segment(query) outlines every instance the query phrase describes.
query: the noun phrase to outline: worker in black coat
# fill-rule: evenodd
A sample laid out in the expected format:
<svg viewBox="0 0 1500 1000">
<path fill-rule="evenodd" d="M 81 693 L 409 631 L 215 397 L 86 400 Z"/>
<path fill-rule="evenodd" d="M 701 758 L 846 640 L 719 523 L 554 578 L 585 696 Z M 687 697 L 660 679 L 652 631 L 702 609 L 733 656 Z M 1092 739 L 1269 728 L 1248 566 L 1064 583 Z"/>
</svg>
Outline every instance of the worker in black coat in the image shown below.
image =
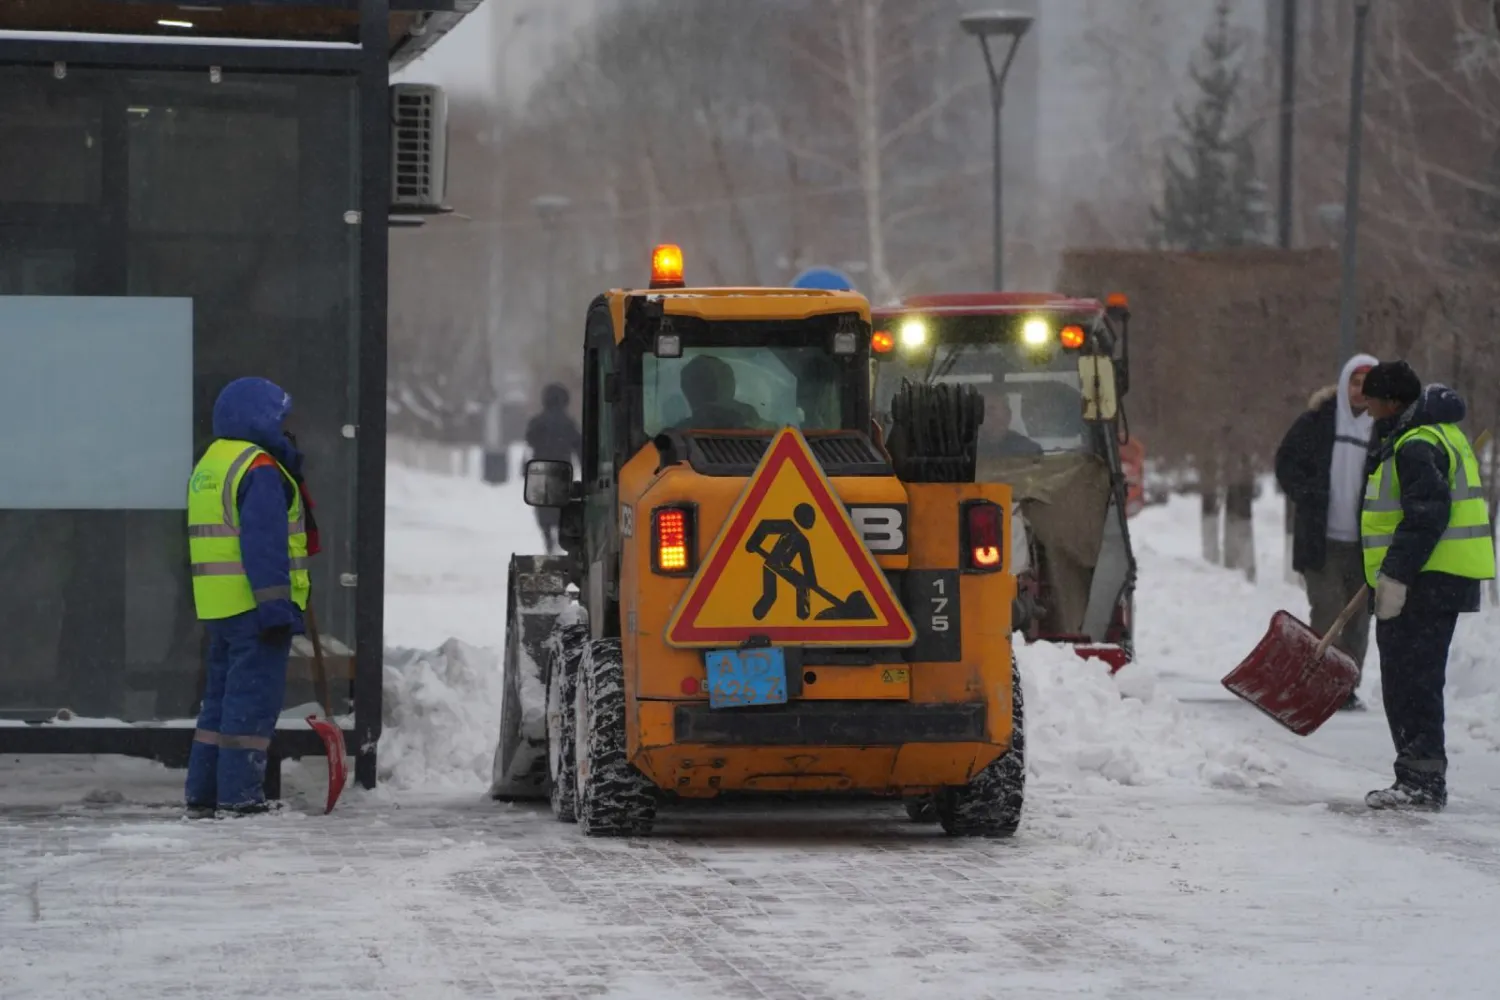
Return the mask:
<svg viewBox="0 0 1500 1000">
<path fill-rule="evenodd" d="M 1356 354 L 1344 364 L 1338 382 L 1315 392 L 1282 441 L 1275 456 L 1275 472 L 1280 489 L 1293 502 L 1293 569 L 1303 577 L 1310 604 L 1309 622 L 1315 633 L 1324 634 L 1364 585 L 1363 553 L 1360 544 L 1360 508 L 1366 482 L 1365 462 L 1371 442 L 1373 419 L 1366 411 L 1362 388 L 1366 374 L 1379 360 L 1367 354 Z M 1352 658 L 1362 674 L 1368 644 L 1370 615 L 1361 608 L 1335 638 L 1335 645 Z M 1342 709 L 1363 709 L 1357 694 L 1352 692 Z"/>
<path fill-rule="evenodd" d="M 1447 658 L 1459 614 L 1480 610 L 1481 581 L 1495 577 L 1493 537 L 1477 459 L 1458 424 L 1467 413 L 1463 400 L 1448 387 L 1434 384 L 1423 389 L 1412 368 L 1399 361 L 1379 364 L 1366 375 L 1364 390 L 1379 442 L 1367 461 L 1368 481 L 1360 520 L 1367 582 L 1372 585 L 1384 704 L 1396 753 L 1394 785 L 1366 795 L 1370 808 L 1441 810 L 1447 804 L 1444 693 Z"/>
<path fill-rule="evenodd" d="M 542 394 L 543 410 L 529 421 L 525 434 L 525 440 L 533 459 L 573 462 L 581 466 L 583 441 L 579 427 L 567 411 L 570 399 L 567 389 L 559 383 L 546 385 Z M 545 550 L 549 555 L 554 554 L 561 548 L 558 532 L 561 515 L 560 509 L 553 507 L 536 507 L 535 511 L 539 526 L 543 534 Z"/>
</svg>

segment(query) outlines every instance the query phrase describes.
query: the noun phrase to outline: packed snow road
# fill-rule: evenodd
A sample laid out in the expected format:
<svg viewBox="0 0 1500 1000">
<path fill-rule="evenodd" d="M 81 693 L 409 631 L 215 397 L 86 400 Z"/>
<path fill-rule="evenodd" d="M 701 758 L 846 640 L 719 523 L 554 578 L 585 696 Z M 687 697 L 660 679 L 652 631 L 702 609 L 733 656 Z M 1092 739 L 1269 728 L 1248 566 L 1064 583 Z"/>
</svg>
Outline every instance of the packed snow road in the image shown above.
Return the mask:
<svg viewBox="0 0 1500 1000">
<path fill-rule="evenodd" d="M 392 471 L 389 624 L 390 653 L 381 789 L 349 792 L 333 816 L 315 815 L 322 782 L 317 761 L 288 769 L 293 811 L 239 823 L 192 823 L 176 818 L 180 774 L 128 760 L 7 759 L 0 773 L 0 997 L 258 997 L 774 998 L 1019 997 L 1493 997 L 1500 968 L 1493 915 L 1500 912 L 1500 691 L 1486 659 L 1500 641 L 1500 618 L 1491 613 L 1464 624 L 1450 680 L 1451 808 L 1440 816 L 1371 815 L 1359 804 L 1365 790 L 1387 783 L 1390 746 L 1380 711 L 1338 716 L 1310 740 L 1298 740 L 1229 698 L 1216 682 L 1254 643 L 1277 605 L 1301 611 L 1298 593 L 1280 582 L 1279 529 L 1271 503 L 1261 510 L 1262 583 L 1254 586 L 1192 559 L 1198 529 L 1186 502 L 1140 517 L 1142 660 L 1114 681 L 1058 650 L 1023 649 L 1031 755 L 1027 818 L 1013 842 L 952 841 L 906 820 L 898 805 L 685 809 L 668 812 L 650 841 L 588 841 L 538 808 L 498 806 L 484 797 L 498 709 L 498 664 L 506 554 L 532 545 L 532 523 L 510 494 Z M 1378 670 L 1370 670 L 1364 693 L 1378 706 Z"/>
</svg>

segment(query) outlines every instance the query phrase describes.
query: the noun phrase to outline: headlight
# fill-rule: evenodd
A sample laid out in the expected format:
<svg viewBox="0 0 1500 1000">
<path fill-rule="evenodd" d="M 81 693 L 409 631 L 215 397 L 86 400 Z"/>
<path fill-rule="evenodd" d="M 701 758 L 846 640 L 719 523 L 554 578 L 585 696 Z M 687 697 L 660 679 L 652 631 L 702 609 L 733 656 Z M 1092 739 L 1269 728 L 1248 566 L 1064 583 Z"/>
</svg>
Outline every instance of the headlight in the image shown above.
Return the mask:
<svg viewBox="0 0 1500 1000">
<path fill-rule="evenodd" d="M 1051 334 L 1051 327 L 1045 319 L 1037 318 L 1032 318 L 1025 321 L 1022 331 L 1023 341 L 1030 346 L 1043 346 L 1049 341 Z"/>
<path fill-rule="evenodd" d="M 901 342 L 904 347 L 913 348 L 922 346 L 926 342 L 928 333 L 926 323 L 919 319 L 909 319 L 904 321 L 900 329 Z"/>
</svg>

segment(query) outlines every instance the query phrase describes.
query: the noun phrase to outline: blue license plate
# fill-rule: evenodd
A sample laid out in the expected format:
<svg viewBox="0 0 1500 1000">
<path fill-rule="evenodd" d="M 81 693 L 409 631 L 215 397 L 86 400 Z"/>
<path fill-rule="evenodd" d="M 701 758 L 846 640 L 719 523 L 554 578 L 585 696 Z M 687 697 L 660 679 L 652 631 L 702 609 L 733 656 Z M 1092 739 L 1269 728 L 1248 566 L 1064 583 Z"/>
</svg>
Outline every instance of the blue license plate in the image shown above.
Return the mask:
<svg viewBox="0 0 1500 1000">
<path fill-rule="evenodd" d="M 705 656 L 710 708 L 721 708 L 784 704 L 789 700 L 784 649 L 771 647 L 759 649 L 710 651 Z"/>
</svg>

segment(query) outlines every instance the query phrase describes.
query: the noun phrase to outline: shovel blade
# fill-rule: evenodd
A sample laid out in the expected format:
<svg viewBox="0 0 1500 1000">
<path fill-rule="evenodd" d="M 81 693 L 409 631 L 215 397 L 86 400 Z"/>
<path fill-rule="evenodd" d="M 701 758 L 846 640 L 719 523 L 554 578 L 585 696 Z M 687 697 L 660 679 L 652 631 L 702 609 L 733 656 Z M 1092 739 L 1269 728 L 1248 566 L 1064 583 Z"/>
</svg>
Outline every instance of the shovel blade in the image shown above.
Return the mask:
<svg viewBox="0 0 1500 1000">
<path fill-rule="evenodd" d="M 324 745 L 329 777 L 325 815 L 331 812 L 336 804 L 346 783 L 347 775 L 346 747 L 342 730 L 331 720 L 309 715 L 306 720 L 312 729 L 318 734 Z"/>
<path fill-rule="evenodd" d="M 870 602 L 863 592 L 855 591 L 848 598 L 838 601 L 815 616 L 815 620 L 860 621 L 874 620 L 876 616 Z"/>
<path fill-rule="evenodd" d="M 1320 636 L 1302 621 L 1283 611 L 1275 614 L 1265 635 L 1249 656 L 1223 679 L 1223 686 L 1296 734 L 1306 736 L 1317 730 L 1344 704 L 1357 685 L 1360 670 L 1348 655 L 1330 644 L 1321 657 L 1316 656 Z"/>
</svg>

